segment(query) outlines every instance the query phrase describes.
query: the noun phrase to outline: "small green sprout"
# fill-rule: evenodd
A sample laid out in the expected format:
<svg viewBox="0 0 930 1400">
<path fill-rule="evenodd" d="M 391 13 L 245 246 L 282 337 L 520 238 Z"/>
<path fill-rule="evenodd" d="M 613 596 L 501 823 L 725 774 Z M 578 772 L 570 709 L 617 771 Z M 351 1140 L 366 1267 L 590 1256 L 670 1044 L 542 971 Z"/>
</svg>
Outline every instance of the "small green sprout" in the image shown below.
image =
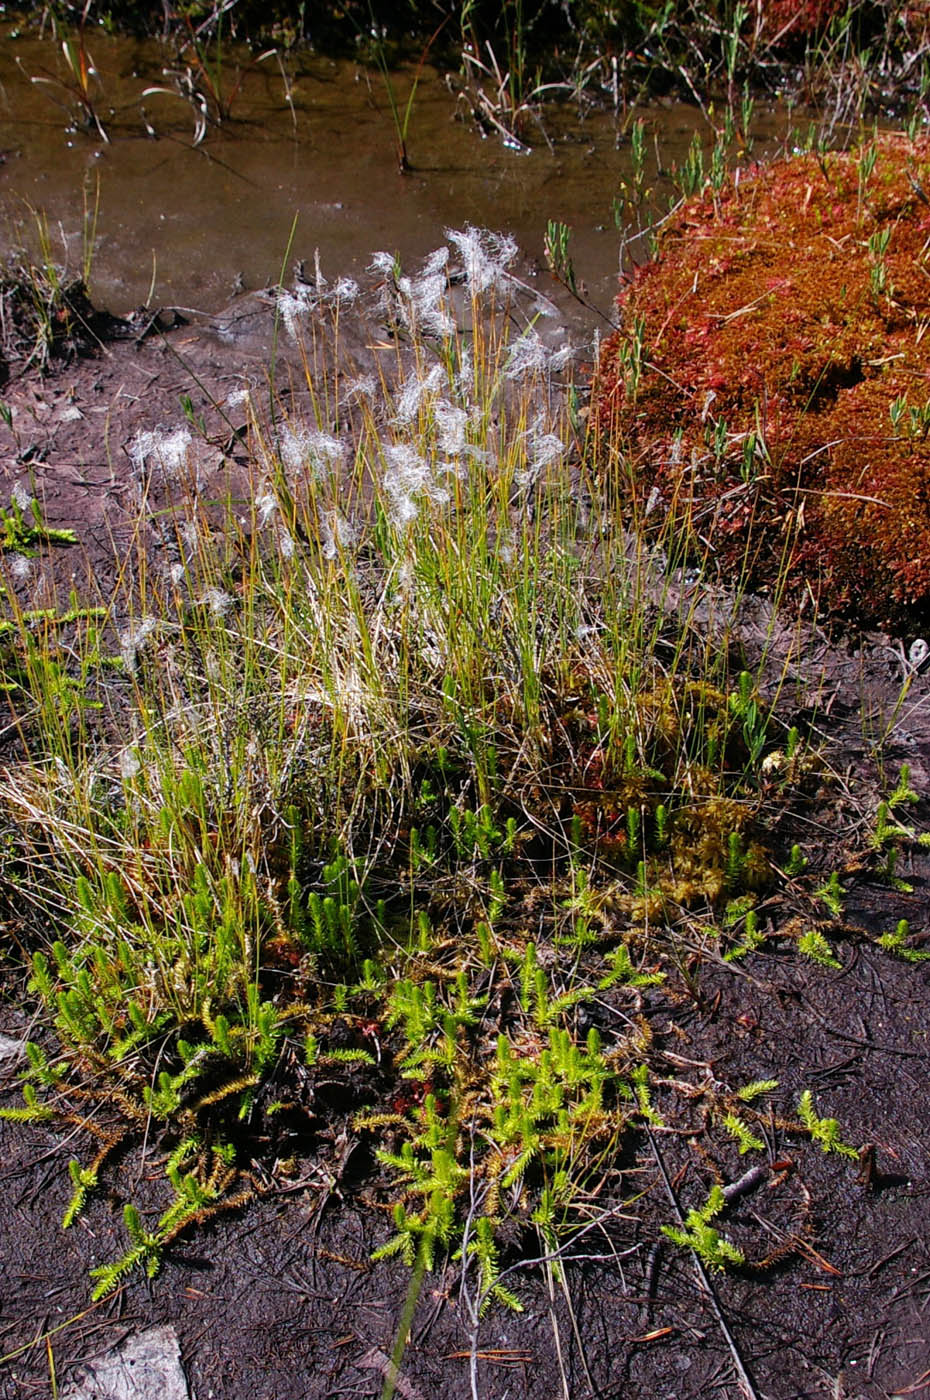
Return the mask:
<svg viewBox="0 0 930 1400">
<path fill-rule="evenodd" d="M 655 1127 L 664 1127 L 664 1121 L 653 1105 L 649 1085 L 649 1072 L 648 1067 L 645 1063 L 638 1066 L 631 1074 L 631 1082 L 636 1102 L 640 1113 L 647 1123 Z"/>
<path fill-rule="evenodd" d="M 749 908 L 745 913 L 745 920 L 742 941 L 727 951 L 724 955 L 724 962 L 730 962 L 735 961 L 749 953 L 754 951 L 765 942 L 766 935 L 765 931 L 758 928 L 758 917 L 755 909 Z"/>
<path fill-rule="evenodd" d="M 746 1103 L 751 1103 L 757 1098 L 773 1091 L 778 1087 L 779 1080 L 774 1079 L 752 1081 L 737 1091 L 737 1098 Z"/>
<path fill-rule="evenodd" d="M 662 972 L 639 972 L 634 965 L 627 944 L 621 944 L 606 958 L 610 971 L 598 983 L 599 990 L 605 990 L 618 984 L 636 988 L 662 984 L 666 979 L 666 974 Z"/>
<path fill-rule="evenodd" d="M 798 1107 L 799 1118 L 811 1137 L 812 1141 L 818 1144 L 825 1153 L 833 1152 L 856 1159 L 859 1155 L 856 1149 L 842 1141 L 838 1121 L 833 1118 L 820 1118 L 814 1108 L 811 1090 L 805 1090 L 801 1095 Z"/>
<path fill-rule="evenodd" d="M 914 949 L 907 946 L 907 942 L 910 936 L 909 922 L 905 917 L 898 921 L 896 929 L 887 931 L 876 939 L 877 945 L 911 963 L 917 963 L 930 959 L 930 950 L 922 949 Z"/>
<path fill-rule="evenodd" d="M 724 1127 L 731 1136 L 735 1138 L 739 1146 L 740 1156 L 751 1150 L 760 1151 L 765 1151 L 765 1144 L 760 1138 L 753 1134 L 746 1123 L 736 1113 L 726 1113 L 721 1120 Z"/>
<path fill-rule="evenodd" d="M 843 897 L 847 891 L 841 886 L 838 873 L 834 870 L 826 882 L 813 891 L 813 896 L 819 899 L 832 915 L 836 918 L 842 917 L 843 911 Z"/>
<path fill-rule="evenodd" d="M 472 1238 L 468 1241 L 467 1252 L 478 1263 L 480 1294 L 480 1313 L 484 1313 L 493 1299 L 514 1312 L 523 1312 L 523 1305 L 513 1292 L 499 1282 L 500 1268 L 499 1255 L 495 1236 L 496 1220 L 485 1216 L 478 1219 Z M 452 1257 L 461 1257 L 461 1250 Z"/>
<path fill-rule="evenodd" d="M 832 946 L 823 934 L 817 928 L 811 928 L 798 939 L 798 949 L 806 957 L 822 966 L 830 967 L 838 970 L 842 968 L 842 964 L 833 951 Z"/>
<path fill-rule="evenodd" d="M 795 877 L 803 873 L 807 866 L 808 862 L 802 852 L 800 845 L 796 843 L 792 845 L 788 860 L 785 865 L 785 873 L 790 877 Z"/>
<path fill-rule="evenodd" d="M 879 802 L 877 809 L 875 828 L 870 839 L 870 845 L 879 850 L 890 842 L 913 840 L 915 835 L 914 829 L 897 822 L 890 816 L 893 809 L 890 799 Z"/>
<path fill-rule="evenodd" d="M 35 1086 L 30 1083 L 24 1083 L 22 1090 L 24 1107 L 10 1107 L 0 1108 L 0 1120 L 16 1122 L 38 1122 L 47 1121 L 54 1116 L 52 1108 L 38 1099 Z"/>
<path fill-rule="evenodd" d="M 722 1186 L 716 1185 L 711 1188 L 707 1201 L 703 1207 L 689 1210 L 682 1227 L 662 1226 L 663 1233 L 676 1244 L 694 1250 L 705 1267 L 720 1272 L 728 1266 L 740 1266 L 746 1261 L 742 1251 L 728 1241 L 711 1223 L 723 1210 L 725 1202 Z"/>
<path fill-rule="evenodd" d="M 69 1164 L 69 1171 L 74 1189 L 62 1220 L 62 1228 L 69 1228 L 83 1208 L 88 1192 L 94 1190 L 98 1184 L 98 1171 L 95 1165 L 84 1169 L 76 1159 L 70 1159 Z"/>
</svg>

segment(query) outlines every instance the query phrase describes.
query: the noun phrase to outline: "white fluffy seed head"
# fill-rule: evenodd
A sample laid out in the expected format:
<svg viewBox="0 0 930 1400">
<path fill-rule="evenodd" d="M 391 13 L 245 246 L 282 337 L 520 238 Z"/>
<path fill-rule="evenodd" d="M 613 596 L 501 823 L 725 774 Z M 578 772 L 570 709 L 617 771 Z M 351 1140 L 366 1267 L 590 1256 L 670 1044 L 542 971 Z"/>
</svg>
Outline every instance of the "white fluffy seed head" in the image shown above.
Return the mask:
<svg viewBox="0 0 930 1400">
<path fill-rule="evenodd" d="M 377 393 L 377 384 L 374 376 L 370 374 L 361 376 L 349 382 L 344 391 L 342 402 L 343 406 L 359 402 L 364 399 L 373 400 Z"/>
<path fill-rule="evenodd" d="M 197 551 L 204 541 L 204 537 L 196 521 L 187 520 L 180 527 L 179 534 L 182 541 L 191 552 Z"/>
<path fill-rule="evenodd" d="M 256 497 L 254 503 L 258 527 L 263 528 L 271 517 L 277 511 L 278 501 L 267 485 Z"/>
<path fill-rule="evenodd" d="M 119 638 L 121 655 L 126 671 L 131 674 L 135 672 L 138 654 L 148 642 L 158 626 L 158 621 L 153 617 L 145 617 L 134 629 L 127 629 Z"/>
<path fill-rule="evenodd" d="M 556 434 L 545 431 L 545 419 L 541 414 L 532 426 L 522 435 L 525 446 L 525 467 L 514 470 L 514 482 L 521 487 L 527 487 L 536 481 L 545 467 L 563 456 L 565 449 L 564 443 Z"/>
<path fill-rule="evenodd" d="M 360 293 L 359 285 L 353 278 L 341 277 L 337 281 L 329 294 L 329 298 L 335 306 L 341 307 L 354 304 L 358 300 Z"/>
<path fill-rule="evenodd" d="M 142 766 L 136 750 L 131 748 L 126 748 L 121 751 L 118 757 L 118 766 L 121 778 L 125 781 L 131 781 L 141 770 Z"/>
<path fill-rule="evenodd" d="M 438 504 L 446 504 L 449 499 L 449 492 L 436 482 L 428 464 L 408 443 L 382 444 L 382 450 L 388 465 L 383 478 L 383 486 L 390 499 L 389 516 L 397 526 L 406 526 L 414 520 L 418 513 L 417 498 L 424 497 Z"/>
<path fill-rule="evenodd" d="M 384 251 L 380 251 L 373 254 L 369 267 L 369 271 L 394 279 L 398 273 L 398 265 L 395 256 Z"/>
<path fill-rule="evenodd" d="M 444 271 L 448 267 L 449 253 L 448 246 L 444 245 L 431 252 L 425 260 L 420 274 L 425 277 L 432 277 Z"/>
<path fill-rule="evenodd" d="M 206 606 L 212 615 L 217 618 L 225 616 L 233 606 L 234 600 L 231 595 L 216 587 L 211 587 L 205 591 L 200 601 L 202 605 Z"/>
<path fill-rule="evenodd" d="M 24 486 L 22 482 L 17 481 L 12 488 L 11 497 L 13 503 L 20 511 L 25 512 L 29 510 L 31 506 L 33 498 L 29 490 Z"/>
<path fill-rule="evenodd" d="M 137 433 L 128 448 L 130 458 L 137 472 L 141 475 L 147 463 L 154 461 L 167 476 L 177 475 L 185 465 L 192 440 L 190 432 L 183 426 L 167 432 L 145 430 Z"/>
<path fill-rule="evenodd" d="M 320 530 L 323 556 L 330 560 L 353 546 L 357 538 L 357 531 L 348 520 L 336 510 L 331 510 L 323 515 L 320 522 Z"/>
<path fill-rule="evenodd" d="M 526 434 L 528 463 L 534 468 L 540 469 L 563 456 L 566 446 L 556 434 L 546 431 L 546 418 L 541 413 Z"/>
<path fill-rule="evenodd" d="M 469 225 L 463 230 L 445 230 L 445 236 L 458 250 L 462 258 L 466 280 L 472 294 L 479 294 L 492 288 L 506 288 L 512 284 L 512 279 L 506 270 L 516 257 L 519 249 L 513 236 L 496 234 L 486 230 L 477 229 Z"/>
<path fill-rule="evenodd" d="M 560 373 L 565 370 L 575 357 L 575 348 L 566 341 L 557 351 L 553 351 L 550 355 L 548 368 L 551 373 Z"/>
<path fill-rule="evenodd" d="M 443 382 L 444 372 L 441 365 L 435 363 L 426 376 L 422 377 L 416 368 L 405 381 L 396 408 L 394 424 L 398 426 L 405 426 L 411 422 L 418 412 L 423 401 L 428 395 L 437 392 Z"/>
<path fill-rule="evenodd" d="M 279 450 L 282 463 L 294 476 L 306 471 L 317 477 L 340 466 L 345 458 L 345 446 L 330 435 L 302 424 L 284 424 L 279 433 Z"/>
<path fill-rule="evenodd" d="M 445 303 L 448 284 L 446 273 L 444 271 L 428 275 L 423 274 L 410 284 L 410 294 L 413 310 L 413 320 L 419 330 L 443 338 L 449 338 L 455 332 L 455 323 Z"/>
<path fill-rule="evenodd" d="M 564 453 L 565 447 L 563 442 L 556 434 L 546 433 L 533 438 L 531 464 L 535 468 L 539 469 L 560 458 Z"/>
<path fill-rule="evenodd" d="M 466 450 L 466 430 L 468 423 L 468 415 L 465 410 L 442 398 L 434 406 L 434 415 L 436 423 L 439 450 L 449 457 L 456 457 Z"/>
<path fill-rule="evenodd" d="M 343 464 L 346 453 L 345 445 L 331 435 L 319 430 L 310 430 L 308 441 L 310 460 L 316 474 L 325 471 L 334 471 Z"/>
<path fill-rule="evenodd" d="M 28 557 L 17 553 L 10 557 L 8 563 L 9 574 L 15 583 L 21 584 L 28 580 L 32 573 L 33 563 Z"/>
<path fill-rule="evenodd" d="M 549 374 L 562 372 L 574 358 L 574 348 L 566 342 L 556 351 L 549 350 L 535 329 L 531 327 L 510 345 L 505 375 L 510 380 L 517 380 L 533 374 Z"/>
<path fill-rule="evenodd" d="M 535 329 L 530 327 L 510 345 L 505 372 L 505 377 L 509 380 L 521 379 L 531 374 L 546 370 L 549 356 L 545 346 Z"/>
<path fill-rule="evenodd" d="M 309 314 L 311 302 L 307 289 L 300 288 L 295 292 L 283 291 L 279 293 L 276 299 L 276 308 L 284 323 L 287 333 L 295 342 L 299 341 L 303 323 Z"/>
</svg>

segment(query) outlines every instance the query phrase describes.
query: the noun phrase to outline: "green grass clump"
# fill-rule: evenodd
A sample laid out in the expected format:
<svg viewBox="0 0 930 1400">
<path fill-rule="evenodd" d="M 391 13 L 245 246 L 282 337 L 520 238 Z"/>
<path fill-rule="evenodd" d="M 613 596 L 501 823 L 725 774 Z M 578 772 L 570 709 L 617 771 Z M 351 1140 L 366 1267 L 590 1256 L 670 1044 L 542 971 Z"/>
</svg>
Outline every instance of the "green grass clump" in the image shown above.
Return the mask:
<svg viewBox="0 0 930 1400">
<path fill-rule="evenodd" d="M 547 347 L 532 321 L 513 327 L 524 293 L 509 273 L 510 243 L 471 229 L 448 234 L 465 268 L 462 300 L 441 252 L 413 279 L 379 255 L 380 314 L 395 332 L 380 375 L 362 379 L 345 366 L 338 340 L 351 285 L 280 294 L 281 331 L 293 335 L 304 372 L 303 408 L 245 392 L 251 471 L 224 515 L 189 486 L 191 434 L 143 435 L 130 450 L 137 469 L 156 457 L 170 480 L 166 513 L 176 519 L 176 560 L 162 576 L 140 561 L 136 591 L 117 594 L 104 619 L 74 610 L 66 646 L 61 627 L 10 606 L 8 721 L 21 746 L 0 787 L 11 832 L 5 883 L 48 1032 L 29 1051 L 22 1118 L 60 1117 L 91 1141 L 73 1166 L 69 1224 L 110 1172 L 116 1148 L 141 1135 L 164 1162 L 163 1206 L 153 1223 L 126 1206 L 127 1253 L 96 1271 L 98 1297 L 140 1266 L 151 1274 L 178 1233 L 264 1186 L 256 1162 L 316 1151 L 335 1085 L 343 1114 L 373 1143 L 394 1227 L 378 1254 L 426 1267 L 459 1250 L 481 1306 L 516 1300 L 502 1280 L 501 1241 L 530 1231 L 550 1254 L 569 1242 L 640 1128 L 661 1125 L 677 1086 L 655 1064 L 643 996 L 668 982 L 695 995 L 693 958 L 721 944 L 744 956 L 766 938 L 755 911 L 786 861 L 766 823 L 805 783 L 804 741 L 765 705 L 750 671 L 728 671 L 728 650 L 669 597 L 669 576 L 653 546 L 632 547 L 614 496 L 600 494 L 564 383 L 571 355 Z M 701 1088 L 712 1130 L 731 1153 L 758 1152 L 760 1116 L 750 1101 L 719 1086 Z"/>
</svg>

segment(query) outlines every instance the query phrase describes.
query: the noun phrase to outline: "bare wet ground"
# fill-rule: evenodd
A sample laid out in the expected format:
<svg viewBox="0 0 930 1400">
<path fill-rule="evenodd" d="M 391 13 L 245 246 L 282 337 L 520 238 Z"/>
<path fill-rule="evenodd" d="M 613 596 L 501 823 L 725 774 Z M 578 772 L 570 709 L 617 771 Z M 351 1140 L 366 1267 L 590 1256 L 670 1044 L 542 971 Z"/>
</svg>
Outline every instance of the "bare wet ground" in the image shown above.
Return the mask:
<svg viewBox="0 0 930 1400">
<path fill-rule="evenodd" d="M 730 965 L 707 952 L 661 989 L 642 994 L 665 1077 L 655 1105 L 664 1122 L 640 1137 L 621 1178 L 592 1183 L 592 1229 L 577 1238 L 561 1279 L 546 1271 L 531 1227 L 511 1241 L 506 1280 L 525 1304 L 522 1315 L 492 1305 L 474 1331 L 457 1262 L 448 1259 L 416 1289 L 402 1264 L 371 1264 L 370 1253 L 391 1234 L 387 1190 L 335 1089 L 328 1118 L 287 1143 L 266 1143 L 250 1200 L 174 1242 L 156 1279 L 130 1275 L 114 1297 L 91 1306 L 88 1269 L 122 1251 L 123 1225 L 116 1196 L 94 1198 L 68 1233 L 59 1224 L 70 1192 L 67 1159 L 84 1144 L 57 1131 L 2 1123 L 0 1164 L 7 1218 L 0 1240 L 0 1396 L 45 1396 L 85 1360 L 158 1323 L 174 1325 L 191 1391 L 201 1400 L 291 1400 L 380 1395 L 409 1300 L 415 1304 L 395 1389 L 407 1398 L 675 1397 L 759 1395 L 779 1400 L 810 1396 L 869 1400 L 930 1393 L 930 1115 L 926 1110 L 928 965 L 904 963 L 876 948 L 871 938 L 906 917 L 919 945 L 927 933 L 929 859 L 916 849 L 899 871 L 914 891 L 895 891 L 850 854 L 848 834 L 907 761 L 918 792 L 930 791 L 930 688 L 889 639 L 832 640 L 815 629 L 789 669 L 801 708 L 816 700 L 833 778 L 823 803 L 807 815 L 822 833 L 823 873 L 839 868 L 848 891 L 838 970 L 804 963 L 777 944 Z M 0 499 L 21 481 L 43 502 L 49 525 L 76 528 L 80 542 L 48 559 L 5 564 L 22 599 L 62 601 L 70 587 L 108 597 L 126 570 L 144 588 L 144 567 L 170 567 L 173 531 L 163 527 L 159 481 L 144 482 L 150 507 L 144 540 L 136 532 L 140 485 L 131 448 L 140 433 L 185 423 L 181 400 L 204 421 L 199 490 L 222 503 L 246 490 L 245 453 L 229 398 L 243 383 L 266 384 L 271 317 L 267 307 L 247 301 L 225 319 L 117 343 L 46 378 L 14 378 L 4 391 L 13 426 L 0 429 Z M 735 1149 L 714 1158 L 701 1146 L 701 1097 L 687 1092 L 705 1079 L 736 1086 L 762 1077 L 780 1080 L 765 1132 L 768 1167 L 731 1201 L 726 1227 L 750 1263 L 713 1277 L 710 1297 L 689 1253 L 664 1240 L 660 1229 L 682 1211 L 705 1201 L 710 1185 L 738 1183 L 747 1165 Z M 862 1154 L 857 1162 L 826 1154 L 792 1128 L 798 1095 L 806 1087 Z M 164 1181 L 158 1142 L 127 1142 L 117 1173 L 142 1210 L 157 1205 Z M 1 1030 L 15 1038 L 32 1033 L 16 961 L 7 963 Z M 304 393 L 301 368 L 281 351 L 276 391 Z M 11 1060 L 1 1067 L 10 1103 L 18 1100 Z M 908 815 L 925 827 L 930 809 L 925 797 Z M 362 358 L 379 354 L 367 336 L 355 349 Z M 886 735 L 882 773 L 872 749 Z"/>
<path fill-rule="evenodd" d="M 847 1139 L 875 1145 L 875 1165 L 869 1176 L 773 1129 L 773 1170 L 731 1212 L 728 1229 L 758 1263 L 791 1234 L 801 1242 L 783 1261 L 714 1278 L 715 1302 L 706 1300 L 687 1253 L 657 1242 L 670 1210 L 653 1150 L 645 1142 L 627 1176 L 643 1197 L 635 1204 L 615 1201 L 616 1213 L 580 1242 L 555 1295 L 515 1251 L 513 1277 L 526 1311 L 519 1317 L 495 1308 L 486 1315 L 475 1338 L 458 1294 L 459 1269 L 453 1262 L 423 1280 L 400 1372 L 410 1395 L 469 1396 L 469 1354 L 476 1349 L 479 1394 L 489 1397 L 624 1396 L 647 1393 L 671 1397 L 742 1394 L 734 1372 L 734 1347 L 760 1395 L 772 1397 L 921 1395 L 927 1388 L 928 1233 L 925 976 L 859 951 L 841 975 L 786 970 L 773 958 L 754 958 L 748 970 L 763 988 L 729 973 L 705 980 L 706 1011 L 668 1007 L 668 1054 L 707 1061 L 715 1075 L 735 1082 L 764 1072 L 790 1087 L 811 1086 L 842 1122 Z M 176 1244 L 155 1281 L 130 1279 L 114 1300 L 88 1307 L 87 1270 L 119 1249 L 120 1219 L 112 1201 L 98 1200 L 66 1236 L 59 1223 L 69 1192 L 66 1145 L 48 1133 L 5 1125 L 2 1159 L 8 1223 L 4 1235 L 3 1344 L 6 1354 L 25 1349 L 7 1363 L 0 1393 L 7 1397 L 48 1394 L 49 1345 L 58 1373 L 156 1323 L 172 1323 L 180 1336 L 186 1373 L 197 1397 L 278 1399 L 381 1394 L 378 1358 L 391 1355 L 411 1284 L 403 1266 L 370 1264 L 368 1255 L 390 1233 L 363 1150 L 352 1142 L 318 1145 L 293 1180 Z M 681 1201 L 702 1198 L 714 1169 L 686 1140 L 657 1131 L 652 1141 Z M 122 1163 L 143 1205 L 147 1169 L 137 1152 Z M 736 1161 L 723 1174 L 740 1178 Z"/>
</svg>

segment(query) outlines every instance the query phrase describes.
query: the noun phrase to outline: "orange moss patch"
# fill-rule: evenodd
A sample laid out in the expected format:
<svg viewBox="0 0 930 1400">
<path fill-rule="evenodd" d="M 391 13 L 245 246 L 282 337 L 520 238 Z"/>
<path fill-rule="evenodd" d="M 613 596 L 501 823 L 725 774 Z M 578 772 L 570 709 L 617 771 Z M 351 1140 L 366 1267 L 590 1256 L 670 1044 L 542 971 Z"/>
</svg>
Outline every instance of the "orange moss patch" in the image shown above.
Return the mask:
<svg viewBox="0 0 930 1400">
<path fill-rule="evenodd" d="M 830 21 L 845 8 L 845 0 L 757 0 L 760 31 L 769 42 L 786 43 L 798 38 L 807 38 L 824 30 Z"/>
<path fill-rule="evenodd" d="M 930 143 L 886 136 L 857 152 L 805 155 L 741 173 L 715 197 L 708 191 L 686 203 L 664 229 L 657 259 L 637 271 L 618 297 L 623 329 L 603 345 L 595 389 L 595 419 L 613 447 L 629 460 L 631 506 L 643 513 L 661 501 L 683 521 L 695 547 L 703 540 L 724 570 L 760 588 L 782 582 L 797 594 L 811 592 L 824 608 L 873 623 L 898 624 L 930 613 Z"/>
</svg>

